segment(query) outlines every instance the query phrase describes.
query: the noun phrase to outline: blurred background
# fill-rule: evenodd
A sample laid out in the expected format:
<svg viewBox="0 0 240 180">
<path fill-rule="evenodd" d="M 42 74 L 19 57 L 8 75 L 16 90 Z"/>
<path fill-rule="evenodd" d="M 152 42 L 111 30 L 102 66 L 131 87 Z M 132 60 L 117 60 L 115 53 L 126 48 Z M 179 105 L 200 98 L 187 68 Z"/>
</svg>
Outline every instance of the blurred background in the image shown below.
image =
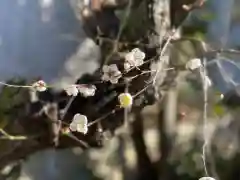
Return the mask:
<svg viewBox="0 0 240 180">
<path fill-rule="evenodd" d="M 170 179 L 187 180 L 198 179 L 204 175 L 202 159 L 203 129 L 202 113 L 203 107 L 201 83 L 198 76 L 183 70 L 177 77 L 177 86 L 169 91 L 174 97 L 172 106 L 169 110 L 171 114 L 176 114 L 176 118 L 172 118 L 168 125 L 173 133 L 174 138 L 161 138 L 162 125 L 159 121 L 161 104 L 146 106 L 138 119 L 140 123 L 134 131 L 126 128 L 120 128 L 118 133 L 112 138 L 106 138 L 103 148 L 94 149 L 83 151 L 79 148 L 60 150 L 48 149 L 31 155 L 19 164 L 11 164 L 3 169 L 0 174 L 7 175 L 5 179 L 12 180 L 16 179 L 21 180 L 92 180 L 96 179 L 111 180 L 153 179 L 149 173 L 149 177 L 141 176 L 141 171 L 148 169 L 147 164 L 144 170 L 138 167 L 141 163 L 151 163 L 154 172 L 158 173 L 158 168 L 167 172 L 161 179 L 166 180 Z M 82 6 L 84 1 L 72 0 L 0 0 L 0 81 L 6 81 L 13 78 L 31 79 L 40 77 L 49 83 L 54 83 L 60 86 L 65 83 L 72 83 L 83 74 L 94 72 L 99 66 L 100 50 L 91 39 L 87 37 L 83 30 L 81 22 L 76 13 L 76 6 Z M 213 83 L 213 87 L 209 91 L 208 125 L 205 132 L 210 144 L 207 156 L 207 166 L 212 176 L 219 180 L 240 180 L 240 174 L 240 111 L 238 107 L 232 107 L 220 103 L 225 95 L 234 90 L 239 88 L 240 80 L 240 57 L 238 52 L 223 51 L 209 56 L 207 67 L 209 76 Z M 205 41 L 215 48 L 232 49 L 238 50 L 240 46 L 240 0 L 208 0 L 203 8 L 195 10 L 187 19 L 182 29 L 183 36 L 194 38 Z M 185 63 L 190 59 L 198 56 L 200 50 L 198 45 L 186 40 L 173 44 L 171 50 L 174 63 L 180 64 Z M 8 98 L 4 98 L 8 93 L 1 93 L 0 100 L 0 112 L 8 103 Z M 0 141 L 0 162 L 3 155 L 9 152 L 4 142 Z M 5 117 L 1 114 L 1 119 Z"/>
</svg>

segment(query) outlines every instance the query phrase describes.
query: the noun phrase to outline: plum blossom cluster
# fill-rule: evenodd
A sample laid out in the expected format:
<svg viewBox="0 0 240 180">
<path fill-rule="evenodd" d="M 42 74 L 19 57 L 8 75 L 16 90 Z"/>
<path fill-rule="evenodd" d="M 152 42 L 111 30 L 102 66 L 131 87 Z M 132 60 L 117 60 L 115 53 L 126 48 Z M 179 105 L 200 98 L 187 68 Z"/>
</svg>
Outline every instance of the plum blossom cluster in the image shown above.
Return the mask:
<svg viewBox="0 0 240 180">
<path fill-rule="evenodd" d="M 130 52 L 125 55 L 124 68 L 127 72 L 132 66 L 136 68 L 140 66 L 144 63 L 145 53 L 140 50 L 141 49 L 135 48 Z M 101 77 L 102 81 L 104 81 L 109 82 L 113 84 L 117 84 L 119 79 L 123 76 L 121 72 L 118 68 L 116 64 L 111 64 L 109 65 L 104 65 L 102 69 L 103 74 Z M 72 85 L 65 88 L 66 93 L 71 96 L 77 96 L 79 92 L 80 93 L 84 96 L 86 97 L 90 96 L 94 96 L 96 88 L 95 86 L 73 85 Z M 76 114 L 73 118 L 69 128 L 72 131 L 80 132 L 81 133 L 86 134 L 88 130 L 88 120 L 86 116 L 80 114 Z M 121 108 L 129 108 L 132 106 L 133 102 L 133 97 L 128 93 L 120 93 L 118 97 L 119 104 Z"/>
<path fill-rule="evenodd" d="M 93 85 L 79 84 L 76 84 L 72 85 L 67 85 L 64 89 L 64 90 L 68 96 L 76 96 L 80 93 L 82 96 L 86 97 L 93 96 L 95 95 L 96 87 Z M 41 92 L 42 92 L 46 91 L 48 87 L 46 83 L 42 80 L 36 81 L 38 82 L 33 83 L 31 87 L 35 90 Z"/>
<path fill-rule="evenodd" d="M 68 96 L 76 96 L 80 93 L 81 95 L 85 97 L 93 96 L 95 95 L 96 87 L 93 85 L 79 84 L 75 84 L 73 85 L 69 85 L 64 88 L 64 90 Z M 85 134 L 87 133 L 88 129 L 88 120 L 86 116 L 78 113 L 79 114 L 75 114 L 72 121 L 69 126 L 69 129 L 74 132 L 79 132 Z M 42 92 L 46 91 L 48 86 L 47 85 L 43 80 L 40 80 L 34 83 L 30 87 L 37 91 Z M 64 132 L 67 133 L 69 133 L 69 131 Z"/>
<path fill-rule="evenodd" d="M 73 118 L 71 123 L 70 124 L 69 129 L 73 132 L 78 132 L 83 134 L 87 134 L 88 130 L 88 120 L 87 116 L 78 113 L 76 114 L 75 114 Z M 121 93 L 118 97 L 119 103 L 121 108 L 130 108 L 132 105 L 133 101 L 133 97 L 128 93 Z"/>
<path fill-rule="evenodd" d="M 82 96 L 88 98 L 86 97 L 94 96 L 97 89 L 96 86 L 92 85 L 82 84 L 73 84 L 71 85 L 66 85 L 64 89 L 65 93 L 69 96 L 73 96 L 75 97 L 79 94 L 83 95 Z M 136 48 L 129 52 L 125 55 L 124 63 L 124 67 L 125 71 L 129 71 L 132 67 L 137 68 L 143 64 L 144 62 L 145 57 L 145 53 L 140 50 L 139 48 Z M 68 133 L 71 131 L 74 132 L 79 132 L 85 134 L 87 134 L 88 128 L 88 120 L 87 116 L 78 113 L 76 114 L 75 114 L 68 128 L 66 129 L 69 129 L 63 132 Z M 102 77 L 100 78 L 104 81 L 108 81 L 113 84 L 117 84 L 119 79 L 123 76 L 121 72 L 118 68 L 116 64 L 112 64 L 110 65 L 104 65 L 102 69 L 103 73 Z M 4 83 L 0 83 L 2 84 L 11 87 L 23 87 L 30 88 L 34 90 L 39 92 L 43 92 L 47 90 L 50 86 L 46 85 L 48 84 L 42 80 L 38 80 L 29 86 L 22 86 L 12 85 Z M 128 93 L 120 93 L 118 97 L 119 105 L 122 108 L 129 108 L 132 106 L 133 102 L 133 97 Z"/>
<path fill-rule="evenodd" d="M 135 48 L 130 52 L 129 52 L 125 55 L 124 64 L 124 68 L 126 71 L 130 70 L 130 68 L 134 67 L 136 68 L 140 66 L 144 63 L 145 55 L 144 51 L 143 53 L 139 48 Z M 102 77 L 100 78 L 104 81 L 108 81 L 113 84 L 117 84 L 119 79 L 122 77 L 122 73 L 121 72 L 118 68 L 116 64 L 113 64 L 109 65 L 104 65 L 102 69 L 103 73 Z"/>
<path fill-rule="evenodd" d="M 70 85 L 68 86 L 64 89 L 68 96 L 77 96 L 79 92 L 80 93 L 85 97 L 92 96 L 96 95 L 95 94 L 96 88 L 94 85 L 87 85 L 82 84 L 78 85 Z M 83 134 L 87 134 L 88 130 L 88 120 L 87 116 L 78 113 L 76 114 L 75 114 L 69 126 L 69 129 L 70 131 L 66 131 L 68 134 L 71 130 L 73 132 L 78 132 Z M 133 97 L 128 93 L 120 93 L 118 97 L 119 104 L 121 108 L 130 108 L 132 105 L 133 101 Z M 40 92 L 46 91 L 47 89 L 47 85 L 44 81 L 40 80 L 31 85 L 33 86 L 31 87 Z M 116 68 L 116 66 L 110 66 L 110 68 L 111 70 L 111 67 Z"/>
<path fill-rule="evenodd" d="M 95 94 L 96 88 L 97 87 L 93 85 L 77 84 L 78 85 L 74 84 L 74 85 L 65 86 L 67 87 L 64 89 L 67 94 L 67 95 L 72 96 L 77 96 L 80 92 L 80 94 L 85 97 L 94 96 Z"/>
</svg>

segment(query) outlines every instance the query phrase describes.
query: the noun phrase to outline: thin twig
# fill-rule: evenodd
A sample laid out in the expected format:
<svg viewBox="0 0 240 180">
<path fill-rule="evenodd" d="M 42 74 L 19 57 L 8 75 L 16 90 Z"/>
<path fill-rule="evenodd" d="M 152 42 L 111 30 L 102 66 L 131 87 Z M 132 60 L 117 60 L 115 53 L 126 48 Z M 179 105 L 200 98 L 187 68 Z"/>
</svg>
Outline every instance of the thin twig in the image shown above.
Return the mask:
<svg viewBox="0 0 240 180">
<path fill-rule="evenodd" d="M 208 176 L 208 172 L 206 164 L 206 152 L 208 144 L 207 133 L 207 115 L 208 99 L 208 84 L 206 80 L 207 74 L 206 76 L 206 71 L 205 67 L 206 63 L 206 59 L 204 57 L 204 66 L 202 67 L 202 71 L 201 75 L 203 83 L 203 89 L 204 99 L 203 116 L 203 133 L 204 143 L 202 147 L 202 156 L 204 168 L 206 176 Z"/>
<path fill-rule="evenodd" d="M 118 107 L 118 108 L 115 109 L 105 114 L 99 118 L 98 118 L 95 120 L 89 123 L 88 122 L 88 127 L 89 127 L 97 123 L 111 115 L 115 113 L 117 113 L 115 112 L 119 110 L 122 109 Z"/>
<path fill-rule="evenodd" d="M 125 12 L 123 21 L 120 25 L 120 26 L 115 42 L 114 40 L 114 45 L 112 51 L 106 58 L 104 64 L 107 64 L 110 59 L 110 58 L 115 51 L 116 53 L 116 51 L 118 47 L 118 43 L 119 41 L 125 26 L 127 22 L 131 11 L 132 1 L 133 0 L 129 0 L 128 4 L 126 8 L 126 12 Z"/>
<path fill-rule="evenodd" d="M 5 136 L 1 137 L 0 138 L 0 139 L 4 139 L 16 141 L 14 140 L 26 140 L 29 138 L 26 136 L 13 136 L 9 134 L 5 131 L 2 129 L 0 129 L 0 132 Z"/>
<path fill-rule="evenodd" d="M 15 85 L 2 82 L 0 82 L 0 84 L 5 86 L 17 88 L 30 88 L 33 86 L 25 85 Z"/>
<path fill-rule="evenodd" d="M 85 147 L 85 148 L 89 148 L 88 144 L 85 142 L 81 140 L 74 135 L 70 132 L 68 133 L 65 134 L 65 135 L 71 138 L 72 139 L 73 139 Z"/>
<path fill-rule="evenodd" d="M 208 145 L 207 127 L 208 119 L 207 115 L 208 103 L 208 91 L 209 85 L 206 78 L 207 78 L 206 62 L 206 58 L 204 56 L 203 59 L 203 67 L 200 68 L 200 73 L 202 81 L 203 87 L 202 86 L 204 98 L 203 113 L 203 134 L 204 142 L 202 148 L 202 155 L 203 163 L 205 174 L 208 178 L 209 174 L 207 169 L 206 160 L 206 152 Z M 201 43 L 201 44 L 204 51 L 205 52 L 207 51 L 206 46 L 204 42 Z"/>
<path fill-rule="evenodd" d="M 61 117 L 62 122 L 63 121 L 71 105 L 74 100 L 75 100 L 76 96 L 72 96 L 68 102 L 66 106 L 63 110 Z"/>
<path fill-rule="evenodd" d="M 171 35 L 169 36 L 160 53 L 159 59 L 161 60 L 161 58 L 164 54 L 167 49 L 167 48 L 170 43 L 172 39 L 175 35 L 175 33 L 178 31 L 173 30 Z M 162 69 L 158 68 L 155 75 L 153 79 L 153 84 L 157 83 L 156 82 L 157 77 L 159 73 L 161 70 Z M 163 62 L 162 62 L 163 64 L 165 63 Z"/>
</svg>

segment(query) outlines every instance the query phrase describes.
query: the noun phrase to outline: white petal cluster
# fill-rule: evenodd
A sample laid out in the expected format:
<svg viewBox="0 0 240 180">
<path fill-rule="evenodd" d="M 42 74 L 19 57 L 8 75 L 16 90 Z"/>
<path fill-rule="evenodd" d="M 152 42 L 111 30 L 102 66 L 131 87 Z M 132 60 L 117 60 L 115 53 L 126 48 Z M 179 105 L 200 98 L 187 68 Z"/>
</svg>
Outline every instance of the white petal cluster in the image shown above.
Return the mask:
<svg viewBox="0 0 240 180">
<path fill-rule="evenodd" d="M 216 180 L 214 178 L 210 177 L 202 177 L 198 180 Z"/>
<path fill-rule="evenodd" d="M 33 87 L 36 91 L 43 92 L 47 90 L 47 84 L 42 80 L 40 80 L 32 84 L 32 89 Z"/>
<path fill-rule="evenodd" d="M 85 97 L 94 96 L 95 95 L 96 87 L 97 86 L 91 85 L 78 85 L 77 88 L 79 92 L 80 93 Z"/>
<path fill-rule="evenodd" d="M 186 69 L 190 70 L 194 70 L 199 68 L 202 67 L 202 63 L 200 59 L 196 58 L 195 58 L 193 59 L 192 59 L 186 63 Z"/>
<path fill-rule="evenodd" d="M 121 76 L 122 75 L 118 68 L 116 64 L 110 64 L 112 65 L 107 66 L 109 65 L 104 65 L 102 69 L 103 71 L 103 75 L 101 79 L 104 81 L 109 81 L 113 84 L 117 84 L 118 82 L 118 80 Z"/>
<path fill-rule="evenodd" d="M 77 96 L 78 94 L 78 92 L 77 85 L 70 85 L 64 88 L 64 89 L 68 96 Z"/>
<path fill-rule="evenodd" d="M 67 94 L 67 95 L 72 96 L 76 96 L 79 94 L 77 93 L 81 93 L 84 97 L 94 96 L 95 95 L 96 87 L 93 85 L 88 85 L 82 84 L 78 85 L 77 84 L 73 85 L 66 86 L 66 88 L 64 88 L 64 89 Z"/>
<path fill-rule="evenodd" d="M 86 134 L 88 130 L 88 120 L 86 116 L 78 113 L 79 114 L 75 114 L 69 128 L 70 128 L 71 131 L 82 132 L 80 133 Z"/>
<path fill-rule="evenodd" d="M 119 102 L 120 106 L 124 108 L 128 108 L 132 106 L 133 102 L 133 96 L 132 98 L 131 94 L 127 93 L 121 93 L 118 97 Z"/>
<path fill-rule="evenodd" d="M 130 69 L 132 67 L 136 67 L 140 66 L 144 63 L 145 53 L 140 50 L 139 48 L 136 48 L 134 49 L 130 52 L 125 55 L 125 59 L 124 68 L 126 70 Z"/>
</svg>

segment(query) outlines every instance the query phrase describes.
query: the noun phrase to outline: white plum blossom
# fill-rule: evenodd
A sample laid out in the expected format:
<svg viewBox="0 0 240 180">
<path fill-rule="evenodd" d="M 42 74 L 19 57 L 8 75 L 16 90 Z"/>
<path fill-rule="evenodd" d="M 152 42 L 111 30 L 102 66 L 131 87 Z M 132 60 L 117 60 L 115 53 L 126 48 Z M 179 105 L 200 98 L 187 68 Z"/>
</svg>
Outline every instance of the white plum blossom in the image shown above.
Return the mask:
<svg viewBox="0 0 240 180">
<path fill-rule="evenodd" d="M 202 67 L 202 63 L 200 59 L 199 58 L 195 58 L 193 59 L 192 59 L 186 63 L 186 69 L 190 70 L 194 70 L 199 68 Z"/>
<path fill-rule="evenodd" d="M 103 70 L 103 74 L 102 79 L 104 81 L 109 81 L 113 84 L 114 84 L 118 83 L 118 79 L 121 77 L 121 73 L 118 68 L 116 64 L 110 64 L 112 65 L 107 66 L 109 65 L 104 65 L 102 69 Z"/>
<path fill-rule="evenodd" d="M 138 48 L 134 48 L 133 50 L 125 55 L 125 59 L 124 68 L 126 70 L 130 69 L 132 67 L 136 67 L 140 66 L 144 63 L 145 53 L 143 52 Z"/>
<path fill-rule="evenodd" d="M 198 180 L 216 180 L 214 178 L 210 177 L 202 177 Z"/>
<path fill-rule="evenodd" d="M 70 122 L 70 127 L 69 127 L 71 131 L 75 131 L 80 132 L 84 134 L 86 134 L 88 130 L 88 120 L 86 116 L 78 113 L 79 114 L 75 114 L 71 123 Z"/>
<path fill-rule="evenodd" d="M 124 65 L 124 69 L 127 70 L 128 70 L 132 67 L 130 63 L 129 62 L 125 62 Z"/>
<path fill-rule="evenodd" d="M 95 95 L 96 87 L 93 85 L 79 84 L 81 85 L 77 84 L 73 84 L 75 85 L 69 85 L 65 88 L 64 89 L 68 96 L 76 96 L 79 94 L 77 93 L 81 93 L 84 97 L 94 96 Z"/>
<path fill-rule="evenodd" d="M 118 97 L 119 102 L 121 107 L 126 108 L 128 108 L 132 106 L 133 102 L 133 96 L 132 98 L 131 94 L 127 93 L 121 93 Z"/>
<path fill-rule="evenodd" d="M 47 84 L 42 80 L 40 80 L 32 84 L 32 89 L 33 87 L 36 91 L 43 92 L 47 90 Z"/>
<path fill-rule="evenodd" d="M 68 96 L 77 96 L 79 91 L 78 90 L 77 85 L 70 85 L 65 88 L 64 89 Z"/>
<path fill-rule="evenodd" d="M 143 64 L 143 61 L 145 57 L 145 53 L 143 52 L 138 48 L 135 48 L 131 51 L 134 55 L 135 63 L 138 67 L 139 66 Z"/>
<path fill-rule="evenodd" d="M 97 86 L 91 85 L 78 85 L 77 88 L 80 93 L 85 97 L 94 96 L 95 95 L 96 87 Z"/>
</svg>

